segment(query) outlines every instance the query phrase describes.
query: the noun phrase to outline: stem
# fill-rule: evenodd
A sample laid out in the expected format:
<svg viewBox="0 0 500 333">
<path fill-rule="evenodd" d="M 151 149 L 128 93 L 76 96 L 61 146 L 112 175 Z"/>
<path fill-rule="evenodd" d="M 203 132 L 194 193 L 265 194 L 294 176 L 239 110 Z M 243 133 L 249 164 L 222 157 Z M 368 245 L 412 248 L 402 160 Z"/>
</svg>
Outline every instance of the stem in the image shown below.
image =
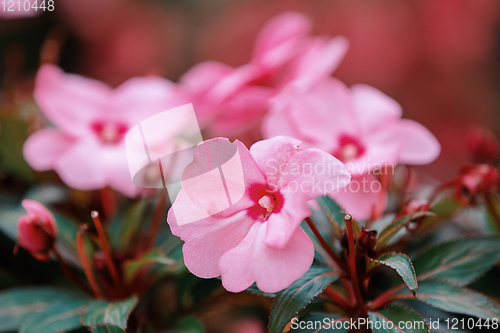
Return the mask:
<svg viewBox="0 0 500 333">
<path fill-rule="evenodd" d="M 350 311 L 354 310 L 354 305 L 346 298 L 342 295 L 331 288 L 326 288 L 325 290 L 325 294 L 327 294 L 331 299 L 334 302 L 340 306 L 344 309 Z"/>
<path fill-rule="evenodd" d="M 352 218 L 348 213 L 345 217 L 345 223 L 347 228 L 349 251 L 349 257 L 348 264 L 350 271 L 350 275 L 357 303 L 361 310 L 363 315 L 366 315 L 366 309 L 363 298 L 361 293 L 358 279 L 356 269 L 356 265 L 354 243 L 354 236 L 352 224 Z"/>
<path fill-rule="evenodd" d="M 383 306 L 388 303 L 394 299 L 393 294 L 405 287 L 405 283 L 400 285 L 394 288 L 388 290 L 376 298 L 371 304 L 371 309 L 375 310 Z M 412 295 L 411 295 L 411 297 L 416 297 Z"/>
<path fill-rule="evenodd" d="M 106 219 L 109 220 L 110 217 L 114 215 L 117 209 L 117 206 L 115 194 L 111 188 L 109 187 L 105 187 L 100 190 L 100 193 L 102 204 L 104 211 Z"/>
<path fill-rule="evenodd" d="M 384 171 L 381 175 L 380 177 L 381 191 L 380 189 L 378 200 L 372 210 L 372 214 L 371 218 L 368 222 L 367 220 L 366 228 L 369 228 L 371 222 L 378 220 L 382 215 L 385 207 L 384 206 L 385 194 L 389 184 L 389 176 L 387 173 L 387 167 L 384 167 Z"/>
<path fill-rule="evenodd" d="M 323 237 L 310 218 L 311 217 L 306 217 L 305 220 L 308 225 L 321 245 L 335 262 L 339 265 L 340 268 L 344 270 L 346 269 L 345 265 L 342 261 L 341 259 L 329 245 Z"/>
<path fill-rule="evenodd" d="M 83 225 L 78 232 L 76 240 L 77 249 L 82 266 L 86 277 L 92 290 L 97 298 L 103 298 L 103 294 L 101 292 L 94 275 L 92 269 L 91 264 L 85 250 L 84 239 L 84 234 L 88 228 L 88 225 Z"/>
<path fill-rule="evenodd" d="M 496 209 L 493 196 L 491 192 L 486 192 L 488 193 L 484 193 L 484 195 L 486 206 L 488 210 L 492 216 L 496 224 L 499 231 L 500 231 L 500 215 L 497 209 Z"/>
<path fill-rule="evenodd" d="M 106 263 L 111 276 L 114 282 L 117 286 L 121 286 L 121 281 L 119 277 L 118 272 L 113 260 L 108 242 L 107 241 L 99 216 L 99 213 L 96 211 L 92 211 L 91 216 L 94 222 L 98 235 L 101 246 L 104 253 Z"/>
<path fill-rule="evenodd" d="M 155 241 L 160 229 L 162 220 L 167 204 L 167 192 L 166 188 L 160 189 L 159 201 L 154 212 L 150 227 L 148 233 L 146 237 L 145 246 L 145 250 L 148 250 L 154 247 Z"/>
<path fill-rule="evenodd" d="M 63 269 L 65 276 L 76 284 L 82 289 L 86 292 L 90 294 L 92 293 L 87 286 L 83 284 L 81 280 L 76 276 L 75 272 L 71 266 L 65 261 L 58 251 L 54 247 L 53 252 L 55 256 L 60 263 Z"/>
</svg>

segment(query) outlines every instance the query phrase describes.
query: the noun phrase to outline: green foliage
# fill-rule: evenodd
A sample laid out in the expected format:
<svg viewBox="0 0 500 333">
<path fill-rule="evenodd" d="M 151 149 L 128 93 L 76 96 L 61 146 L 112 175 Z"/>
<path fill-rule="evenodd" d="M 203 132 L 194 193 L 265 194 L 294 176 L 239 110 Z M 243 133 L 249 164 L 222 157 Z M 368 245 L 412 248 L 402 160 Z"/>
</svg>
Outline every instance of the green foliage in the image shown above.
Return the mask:
<svg viewBox="0 0 500 333">
<path fill-rule="evenodd" d="M 423 302 L 439 309 L 449 312 L 474 316 L 481 318 L 500 318 L 500 306 L 490 299 L 483 295 L 470 289 L 451 284 L 448 282 L 440 280 L 424 280 L 419 283 L 419 291 L 416 298 L 407 302 Z M 398 294 L 398 298 L 409 298 L 400 291 Z"/>
<path fill-rule="evenodd" d="M 387 266 L 395 270 L 402 278 L 412 293 L 415 294 L 418 289 L 417 277 L 416 277 L 414 268 L 410 259 L 407 255 L 400 253 L 386 253 L 375 259 L 369 259 L 373 262 Z"/>
<path fill-rule="evenodd" d="M 179 321 L 178 321 L 173 329 L 166 332 L 167 333 L 203 333 L 204 331 L 202 323 L 195 317 L 193 316 L 190 316 L 183 318 Z"/>
<path fill-rule="evenodd" d="M 400 229 L 404 227 L 410 222 L 417 219 L 422 218 L 426 216 L 434 216 L 434 213 L 428 212 L 418 212 L 400 218 L 390 224 L 380 232 L 377 242 L 377 248 L 382 249 L 389 241 Z"/>
<path fill-rule="evenodd" d="M 332 283 L 340 277 L 339 273 L 331 271 L 329 268 L 318 266 L 313 266 L 305 274 L 286 289 L 278 293 L 274 301 L 269 322 L 269 333 L 279 333 L 299 311 L 303 309 L 317 296 Z"/>
<path fill-rule="evenodd" d="M 51 330 L 57 329 L 59 324 L 53 321 L 58 311 L 63 311 L 64 307 L 71 308 L 77 312 L 81 310 L 84 303 L 89 301 L 86 296 L 72 291 L 55 288 L 15 288 L 0 293 L 0 332 L 6 332 L 16 330 L 22 327 L 22 332 L 51 332 Z M 33 329 L 38 317 L 49 319 L 43 323 L 46 331 L 38 331 Z M 60 324 L 70 326 L 74 324 L 74 320 L 69 319 Z M 37 316 L 32 319 L 33 316 Z M 40 314 L 45 313 L 45 315 Z"/>
<path fill-rule="evenodd" d="M 428 250 L 414 260 L 415 270 L 420 279 L 429 278 L 440 278 L 462 286 L 470 283 L 482 275 L 497 263 L 500 259 L 500 238 L 489 237 L 484 238 L 462 239 L 453 241 L 438 245 Z"/>
<path fill-rule="evenodd" d="M 418 333 L 424 333 L 429 332 L 429 327 L 421 315 L 411 309 L 399 306 L 391 306 L 382 310 L 369 313 L 369 317 L 373 324 L 372 332 L 377 333 L 403 333 L 401 332 L 407 333 L 411 332 Z"/>
<path fill-rule="evenodd" d="M 82 315 L 81 320 L 82 324 L 92 327 L 97 326 L 115 326 L 124 329 L 127 327 L 127 319 L 137 303 L 137 298 L 133 296 L 125 300 L 117 302 L 95 301 L 90 303 L 86 312 Z"/>
</svg>

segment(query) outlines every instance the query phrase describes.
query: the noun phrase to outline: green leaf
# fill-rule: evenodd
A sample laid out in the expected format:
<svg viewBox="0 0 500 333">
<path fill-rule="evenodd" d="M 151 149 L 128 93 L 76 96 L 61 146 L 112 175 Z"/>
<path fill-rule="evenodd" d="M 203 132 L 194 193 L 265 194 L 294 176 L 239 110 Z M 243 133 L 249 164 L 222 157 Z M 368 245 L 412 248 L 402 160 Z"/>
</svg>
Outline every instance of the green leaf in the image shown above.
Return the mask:
<svg viewBox="0 0 500 333">
<path fill-rule="evenodd" d="M 51 305 L 57 302 L 62 302 L 76 299 L 84 296 L 68 290 L 52 288 L 16 288 L 0 292 L 0 331 L 11 331 L 16 330 L 32 315 L 43 311 Z"/>
<path fill-rule="evenodd" d="M 86 311 L 87 304 L 90 300 L 72 300 L 64 302 L 59 302 L 48 307 L 44 310 L 29 317 L 20 327 L 19 333 L 54 333 L 68 331 L 78 328 L 82 326 L 79 319 L 82 314 Z"/>
<path fill-rule="evenodd" d="M 124 249 L 134 243 L 133 241 L 137 235 L 141 225 L 144 220 L 145 212 L 148 205 L 148 200 L 141 200 L 126 208 L 129 209 L 120 210 L 116 216 L 109 225 L 109 233 L 110 241 L 113 247 L 119 249 Z"/>
<path fill-rule="evenodd" d="M 91 332 L 96 333 L 125 333 L 125 330 L 116 326 L 108 325 L 104 326 L 99 326 L 91 327 L 90 330 Z"/>
<path fill-rule="evenodd" d="M 329 268 L 318 266 L 313 266 L 305 274 L 286 289 L 278 293 L 274 301 L 269 322 L 269 333 L 279 333 L 299 311 L 306 307 L 310 302 L 332 283 L 340 277 L 339 273 L 333 271 Z"/>
<path fill-rule="evenodd" d="M 348 327 L 346 323 L 344 327 L 344 322 L 346 318 L 336 314 L 316 313 L 309 313 L 299 319 L 293 319 L 290 332 L 299 333 L 317 333 L 321 332 L 328 333 L 326 332 L 344 333 L 348 333 Z M 334 326 L 337 324 L 338 326 Z"/>
<path fill-rule="evenodd" d="M 26 182 L 30 183 L 34 182 L 34 175 L 32 170 L 25 161 L 23 155 L 23 145 L 28 133 L 27 125 L 21 120 L 10 117 L 0 117 L 0 166 L 8 172 L 22 179 Z"/>
<path fill-rule="evenodd" d="M 381 264 L 389 267 L 395 270 L 402 278 L 410 290 L 414 295 L 418 289 L 417 278 L 412 263 L 410 259 L 407 255 L 400 253 L 386 253 L 375 259 L 369 259 L 373 262 Z"/>
<path fill-rule="evenodd" d="M 315 198 L 315 199 L 334 229 L 335 233 L 340 237 L 340 228 L 345 228 L 345 224 L 344 220 L 345 212 L 333 199 L 326 195 Z"/>
<path fill-rule="evenodd" d="M 410 222 L 416 219 L 425 217 L 426 216 L 435 216 L 435 214 L 430 212 L 418 212 L 403 217 L 395 221 L 382 230 L 379 235 L 377 242 L 377 247 L 380 249 L 384 247 L 388 242 L 399 230 L 405 226 Z"/>
<path fill-rule="evenodd" d="M 497 263 L 500 259 L 500 238 L 488 237 L 490 238 L 480 238 L 456 240 L 435 246 L 416 258 L 414 261 L 415 270 L 420 279 L 424 279 L 434 277 L 446 280 L 462 286 L 470 283 L 482 275 Z"/>
<path fill-rule="evenodd" d="M 420 314 L 408 308 L 400 306 L 390 306 L 380 311 L 369 313 L 369 319 L 373 322 L 372 327 L 373 333 L 388 333 L 392 332 L 397 333 L 407 332 L 424 333 L 429 333 L 429 327 Z"/>
<path fill-rule="evenodd" d="M 0 207 L 0 230 L 13 240 L 17 239 L 17 226 L 18 218 L 27 213 L 20 205 L 15 207 L 9 206 L 4 206 Z"/>
<path fill-rule="evenodd" d="M 258 288 L 255 283 L 253 285 L 246 289 L 246 293 L 247 292 L 257 295 L 272 298 L 276 297 L 276 293 L 268 293 L 264 292 L 259 289 Z"/>
<path fill-rule="evenodd" d="M 466 288 L 454 285 L 442 280 L 424 280 L 419 282 L 419 292 L 416 298 L 409 299 L 408 302 L 418 301 L 423 302 L 448 312 L 463 314 L 483 318 L 500 318 L 500 306 L 482 294 Z M 400 290 L 397 294 L 396 298 L 404 299 L 408 298 L 408 294 L 403 294 Z"/>
<path fill-rule="evenodd" d="M 90 304 L 85 314 L 82 315 L 81 320 L 85 326 L 92 326 L 107 325 L 116 326 L 120 328 L 125 329 L 127 325 L 127 321 L 129 316 L 137 302 L 137 298 L 134 296 L 130 298 L 119 302 L 94 301 Z"/>
<path fill-rule="evenodd" d="M 183 318 L 178 322 L 177 323 L 173 329 L 166 332 L 167 333 L 203 333 L 204 331 L 202 323 L 195 317 L 193 316 L 190 316 Z"/>
<path fill-rule="evenodd" d="M 152 250 L 152 251 L 139 258 L 137 258 L 125 262 L 124 267 L 125 280 L 128 281 L 132 280 L 141 268 L 148 265 L 158 265 L 170 267 L 175 268 L 176 261 L 173 260 L 165 256 L 164 254 L 157 250 Z"/>
</svg>

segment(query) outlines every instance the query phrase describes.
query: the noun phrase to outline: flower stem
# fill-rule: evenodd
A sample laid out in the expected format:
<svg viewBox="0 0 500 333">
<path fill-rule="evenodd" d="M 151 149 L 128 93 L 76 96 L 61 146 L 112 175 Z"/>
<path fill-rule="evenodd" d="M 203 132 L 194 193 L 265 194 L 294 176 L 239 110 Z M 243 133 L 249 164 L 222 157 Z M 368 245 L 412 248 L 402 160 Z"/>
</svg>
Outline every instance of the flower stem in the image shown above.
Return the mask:
<svg viewBox="0 0 500 333">
<path fill-rule="evenodd" d="M 354 310 L 354 305 L 344 296 L 337 292 L 333 289 L 329 287 L 325 289 L 325 294 L 327 294 L 331 300 L 337 304 L 344 309 L 350 312 Z"/>
<path fill-rule="evenodd" d="M 107 266 L 111 276 L 114 282 L 118 287 L 121 286 L 121 281 L 119 277 L 117 269 L 114 263 L 113 258 L 111 254 L 110 248 L 108 243 L 99 217 L 99 213 L 96 211 L 92 211 L 91 216 L 93 220 L 95 225 L 102 250 L 103 250 Z"/>
<path fill-rule="evenodd" d="M 148 250 L 154 247 L 155 240 L 158 234 L 167 204 L 167 192 L 166 188 L 160 189 L 159 201 L 157 204 L 152 218 L 151 223 L 146 239 L 144 249 Z"/>
<path fill-rule="evenodd" d="M 375 310 L 383 306 L 388 303 L 394 299 L 393 295 L 400 290 L 406 286 L 402 284 L 394 288 L 390 289 L 383 293 L 375 299 L 373 301 L 371 304 L 371 309 Z M 416 297 L 412 295 L 411 295 L 411 297 Z"/>
<path fill-rule="evenodd" d="M 86 254 L 84 240 L 84 234 L 88 228 L 88 225 L 83 225 L 80 229 L 77 234 L 76 241 L 77 249 L 82 266 L 86 277 L 92 290 L 97 298 L 103 298 L 103 295 L 98 285 L 92 270 L 91 264 L 89 259 Z"/>
<path fill-rule="evenodd" d="M 115 193 L 113 191 L 110 187 L 105 187 L 100 190 L 100 193 L 102 205 L 104 212 L 106 220 L 109 220 L 110 217 L 114 215 L 117 209 L 117 205 Z"/>
<path fill-rule="evenodd" d="M 365 304 L 361 292 L 357 274 L 356 269 L 355 251 L 354 244 L 354 236 L 352 224 L 352 217 L 348 213 L 345 217 L 345 222 L 347 229 L 348 239 L 349 253 L 348 264 L 350 272 L 350 275 L 358 307 L 360 308 L 363 315 L 367 315 Z"/>
<path fill-rule="evenodd" d="M 55 256 L 60 263 L 63 269 L 63 271 L 66 277 L 72 281 L 81 288 L 81 289 L 90 294 L 92 293 L 87 286 L 83 284 L 81 280 L 77 277 L 73 269 L 60 254 L 54 247 L 53 252 Z"/>
<path fill-rule="evenodd" d="M 335 261 L 340 268 L 344 270 L 346 269 L 345 265 L 342 261 L 341 259 L 329 245 L 316 227 L 314 223 L 310 218 L 311 217 L 306 217 L 305 220 L 309 227 L 310 228 L 321 245 L 326 251 L 331 258 Z"/>
</svg>

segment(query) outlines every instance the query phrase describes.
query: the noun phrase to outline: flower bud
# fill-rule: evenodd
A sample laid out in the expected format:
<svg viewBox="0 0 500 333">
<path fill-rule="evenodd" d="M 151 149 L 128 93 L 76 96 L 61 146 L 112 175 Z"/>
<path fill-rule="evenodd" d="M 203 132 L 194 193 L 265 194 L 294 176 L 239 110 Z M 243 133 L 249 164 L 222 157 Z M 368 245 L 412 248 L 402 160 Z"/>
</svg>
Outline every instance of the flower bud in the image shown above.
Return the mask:
<svg viewBox="0 0 500 333">
<path fill-rule="evenodd" d="M 54 217 L 45 207 L 36 201 L 28 200 L 23 200 L 22 205 L 27 211 L 27 215 L 21 216 L 18 221 L 18 245 L 25 249 L 34 257 L 39 260 L 44 261 L 48 260 L 50 256 L 50 252 L 53 248 L 54 243 L 57 236 L 57 225 Z"/>
<path fill-rule="evenodd" d="M 488 191 L 492 189 L 497 183 L 499 179 L 498 175 L 498 171 L 493 167 L 487 164 L 481 164 L 477 165 L 472 165 L 463 167 L 460 169 L 459 184 L 459 189 L 462 195 L 475 195 L 479 193 L 483 193 Z"/>
<path fill-rule="evenodd" d="M 375 249 L 377 241 L 377 231 L 375 230 L 363 229 L 359 236 L 358 241 L 359 246 L 363 249 L 369 251 L 371 251 Z"/>
<path fill-rule="evenodd" d="M 466 136 L 466 145 L 474 161 L 481 163 L 494 161 L 498 156 L 500 152 L 500 144 L 495 134 L 491 131 L 487 129 L 483 128 L 479 126 L 475 126 L 470 128 Z"/>
</svg>

